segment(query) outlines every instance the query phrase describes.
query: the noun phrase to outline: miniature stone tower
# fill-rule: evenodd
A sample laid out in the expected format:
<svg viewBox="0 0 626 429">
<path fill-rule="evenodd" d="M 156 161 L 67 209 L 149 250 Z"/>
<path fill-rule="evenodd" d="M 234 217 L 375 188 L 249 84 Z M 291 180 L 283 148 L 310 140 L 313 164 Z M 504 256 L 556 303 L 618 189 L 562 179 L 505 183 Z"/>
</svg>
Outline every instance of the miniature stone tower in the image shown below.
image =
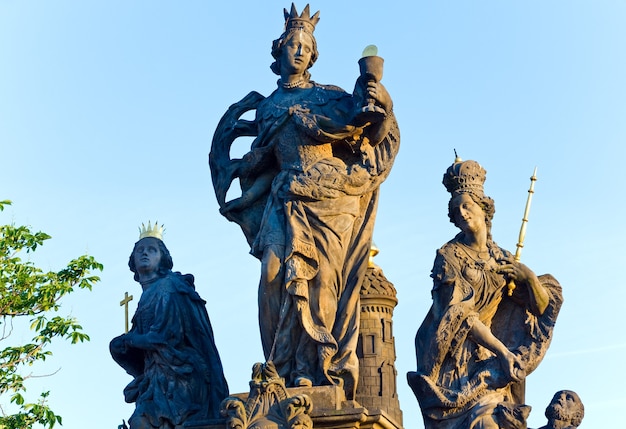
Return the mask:
<svg viewBox="0 0 626 429">
<path fill-rule="evenodd" d="M 381 268 L 374 264 L 373 257 L 379 252 L 374 243 L 370 252 L 370 260 L 366 275 L 361 287 L 360 298 L 360 324 L 359 343 L 357 351 L 359 359 L 359 380 L 355 399 L 362 405 L 369 409 L 379 409 L 383 411 L 401 427 L 402 423 L 402 414 L 397 393 L 397 372 L 395 366 L 395 340 L 393 334 L 393 310 L 398 303 L 395 287 L 385 277 Z"/>
</svg>

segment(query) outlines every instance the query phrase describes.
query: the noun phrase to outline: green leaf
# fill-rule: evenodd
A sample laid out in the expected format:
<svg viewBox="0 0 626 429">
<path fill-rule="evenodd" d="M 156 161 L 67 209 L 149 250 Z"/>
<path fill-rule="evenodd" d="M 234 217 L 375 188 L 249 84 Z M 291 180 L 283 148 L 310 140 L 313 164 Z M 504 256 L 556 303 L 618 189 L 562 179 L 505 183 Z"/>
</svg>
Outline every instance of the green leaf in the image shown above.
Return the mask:
<svg viewBox="0 0 626 429">
<path fill-rule="evenodd" d="M 18 405 L 22 405 L 24 404 L 24 400 L 23 396 L 19 393 L 15 393 L 11 398 L 11 402 L 16 404 Z"/>
</svg>

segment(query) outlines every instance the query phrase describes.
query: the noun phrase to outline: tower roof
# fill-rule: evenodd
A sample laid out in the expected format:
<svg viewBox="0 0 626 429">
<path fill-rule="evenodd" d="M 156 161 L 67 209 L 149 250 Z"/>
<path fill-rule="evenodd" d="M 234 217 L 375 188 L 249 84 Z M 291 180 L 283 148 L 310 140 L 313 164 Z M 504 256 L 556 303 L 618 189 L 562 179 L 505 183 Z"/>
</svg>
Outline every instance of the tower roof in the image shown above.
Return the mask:
<svg viewBox="0 0 626 429">
<path fill-rule="evenodd" d="M 397 293 L 394 285 L 385 276 L 381 268 L 377 266 L 368 268 L 362 284 L 360 293 L 361 295 L 376 296 L 387 296 L 395 298 Z"/>
</svg>

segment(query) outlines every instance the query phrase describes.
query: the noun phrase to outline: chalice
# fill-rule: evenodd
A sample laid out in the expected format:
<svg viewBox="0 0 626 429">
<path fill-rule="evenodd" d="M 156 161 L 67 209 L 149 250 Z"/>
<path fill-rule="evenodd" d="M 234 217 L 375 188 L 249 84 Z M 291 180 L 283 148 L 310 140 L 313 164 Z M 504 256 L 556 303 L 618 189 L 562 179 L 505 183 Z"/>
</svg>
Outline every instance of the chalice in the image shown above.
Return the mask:
<svg viewBox="0 0 626 429">
<path fill-rule="evenodd" d="M 362 56 L 358 62 L 359 66 L 361 78 L 366 88 L 369 82 L 378 82 L 382 79 L 383 73 L 383 67 L 384 59 L 377 55 L 378 48 L 374 45 L 368 45 L 364 50 Z M 377 105 L 375 100 L 366 96 L 364 104 L 361 108 L 360 112 L 357 116 L 361 119 L 368 122 L 377 122 L 381 120 L 385 117 L 387 112 L 381 107 Z"/>
</svg>

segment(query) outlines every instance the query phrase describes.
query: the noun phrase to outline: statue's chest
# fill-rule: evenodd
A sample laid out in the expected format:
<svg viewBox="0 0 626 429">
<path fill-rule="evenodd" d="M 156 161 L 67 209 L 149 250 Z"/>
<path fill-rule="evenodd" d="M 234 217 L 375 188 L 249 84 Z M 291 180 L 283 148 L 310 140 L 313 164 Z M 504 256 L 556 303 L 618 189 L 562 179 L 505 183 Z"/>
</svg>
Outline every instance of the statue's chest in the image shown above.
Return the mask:
<svg viewBox="0 0 626 429">
<path fill-rule="evenodd" d="M 145 333 L 149 331 L 151 327 L 155 322 L 157 306 L 157 295 L 149 291 L 143 293 L 138 305 L 133 321 L 140 333 Z"/>
</svg>

